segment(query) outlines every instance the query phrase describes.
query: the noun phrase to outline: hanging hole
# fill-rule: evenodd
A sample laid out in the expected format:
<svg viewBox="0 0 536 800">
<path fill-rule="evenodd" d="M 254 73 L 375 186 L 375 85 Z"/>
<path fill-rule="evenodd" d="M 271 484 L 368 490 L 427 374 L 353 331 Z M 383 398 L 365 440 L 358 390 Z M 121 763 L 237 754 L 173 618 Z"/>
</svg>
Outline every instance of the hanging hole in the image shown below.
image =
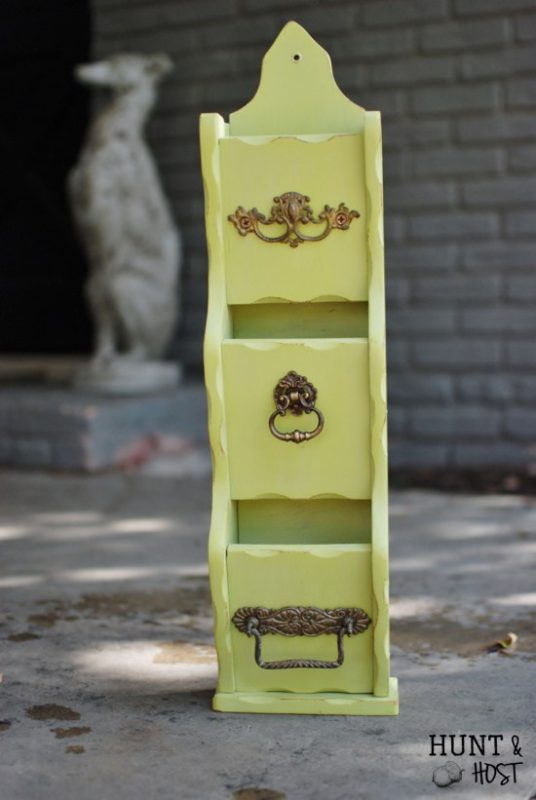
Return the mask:
<svg viewBox="0 0 536 800">
<path fill-rule="evenodd" d="M 302 58 L 302 54 L 298 52 L 297 52 L 293 54 L 292 59 L 295 62 L 299 62 Z"/>
</svg>

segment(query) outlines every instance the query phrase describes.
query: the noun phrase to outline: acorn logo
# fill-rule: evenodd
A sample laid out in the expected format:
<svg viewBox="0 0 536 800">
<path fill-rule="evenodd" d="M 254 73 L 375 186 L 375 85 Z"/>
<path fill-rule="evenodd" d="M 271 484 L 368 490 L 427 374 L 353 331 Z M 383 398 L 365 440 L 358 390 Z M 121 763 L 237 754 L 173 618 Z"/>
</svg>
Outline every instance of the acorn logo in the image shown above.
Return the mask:
<svg viewBox="0 0 536 800">
<path fill-rule="evenodd" d="M 435 785 L 442 788 L 446 788 L 452 784 L 460 782 L 462 779 L 463 770 L 454 761 L 448 761 L 445 765 L 438 767 L 434 770 L 432 779 Z"/>
</svg>

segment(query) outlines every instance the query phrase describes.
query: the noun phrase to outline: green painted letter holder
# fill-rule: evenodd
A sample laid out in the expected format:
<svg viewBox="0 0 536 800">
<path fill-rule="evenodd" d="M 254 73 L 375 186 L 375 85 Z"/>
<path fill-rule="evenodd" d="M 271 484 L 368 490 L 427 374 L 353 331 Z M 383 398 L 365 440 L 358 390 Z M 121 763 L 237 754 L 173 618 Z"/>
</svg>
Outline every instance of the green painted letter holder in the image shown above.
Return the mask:
<svg viewBox="0 0 536 800">
<path fill-rule="evenodd" d="M 344 96 L 334 82 L 329 56 L 296 22 L 287 24 L 265 57 L 258 92 L 248 104 L 230 116 L 228 125 L 217 113 L 201 116 L 201 143 L 209 259 L 209 300 L 204 353 L 213 471 L 213 503 L 209 545 L 209 564 L 219 670 L 214 709 L 233 712 L 386 715 L 398 714 L 398 684 L 389 671 L 388 514 L 381 128 L 379 112 L 367 112 Z"/>
</svg>

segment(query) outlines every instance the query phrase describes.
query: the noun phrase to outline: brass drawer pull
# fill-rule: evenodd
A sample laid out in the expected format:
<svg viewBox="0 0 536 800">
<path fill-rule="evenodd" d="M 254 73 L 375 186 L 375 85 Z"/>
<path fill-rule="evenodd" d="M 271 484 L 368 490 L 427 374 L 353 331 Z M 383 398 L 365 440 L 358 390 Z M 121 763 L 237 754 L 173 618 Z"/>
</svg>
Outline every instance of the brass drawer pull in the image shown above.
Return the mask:
<svg viewBox="0 0 536 800">
<path fill-rule="evenodd" d="M 238 609 L 233 616 L 232 621 L 239 631 L 255 638 L 255 661 L 260 668 L 269 670 L 306 668 L 311 669 L 336 669 L 344 663 L 344 636 L 352 636 L 364 632 L 371 624 L 371 618 L 360 608 L 350 608 L 321 609 L 314 607 L 298 607 L 274 609 L 259 607 L 243 607 Z M 289 637 L 302 636 L 312 637 L 327 634 L 337 634 L 338 652 L 337 660 L 327 661 L 311 659 L 293 659 L 265 662 L 262 657 L 262 636 L 267 634 L 278 634 Z"/>
<path fill-rule="evenodd" d="M 242 206 L 238 206 L 234 214 L 228 215 L 228 220 L 234 224 L 239 234 L 245 236 L 250 233 L 254 233 L 259 239 L 266 242 L 288 244 L 294 248 L 303 242 L 312 242 L 324 240 L 334 229 L 347 230 L 354 218 L 359 218 L 360 214 L 354 210 L 350 210 L 342 201 L 335 210 L 326 204 L 316 219 L 313 213 L 312 208 L 308 205 L 310 198 L 297 192 L 287 192 L 273 198 L 274 205 L 268 218 L 255 208 L 246 211 Z M 269 226 L 274 224 L 286 225 L 286 229 L 282 234 L 271 237 L 262 232 L 261 226 Z M 310 223 L 317 225 L 323 224 L 324 228 L 319 234 L 308 236 L 299 225 L 305 226 Z"/>
<path fill-rule="evenodd" d="M 269 418 L 269 428 L 271 433 L 280 440 L 298 443 L 309 440 L 317 436 L 322 430 L 324 426 L 324 417 L 320 410 L 315 407 L 317 392 L 316 388 L 308 380 L 305 376 L 300 376 L 294 371 L 290 371 L 280 380 L 274 389 L 274 398 L 276 409 Z M 287 411 L 296 416 L 313 412 L 317 415 L 317 425 L 313 431 L 304 431 L 296 430 L 285 433 L 277 430 L 275 423 L 277 417 L 286 415 Z"/>
</svg>

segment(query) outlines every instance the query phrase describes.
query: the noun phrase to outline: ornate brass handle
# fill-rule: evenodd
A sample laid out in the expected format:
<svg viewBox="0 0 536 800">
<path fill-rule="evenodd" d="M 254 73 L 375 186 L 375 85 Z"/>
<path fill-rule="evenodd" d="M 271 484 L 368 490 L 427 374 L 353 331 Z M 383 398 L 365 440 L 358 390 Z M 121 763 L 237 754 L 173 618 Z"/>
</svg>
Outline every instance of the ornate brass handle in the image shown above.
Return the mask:
<svg viewBox="0 0 536 800">
<path fill-rule="evenodd" d="M 359 218 L 360 214 L 354 210 L 350 210 L 342 201 L 335 210 L 326 204 L 316 219 L 313 213 L 312 208 L 308 205 L 310 198 L 297 192 L 287 192 L 273 198 L 275 204 L 268 219 L 254 207 L 247 212 L 241 205 L 236 209 L 235 213 L 228 216 L 228 220 L 232 222 L 240 235 L 245 236 L 249 233 L 253 233 L 264 242 L 288 244 L 294 248 L 303 242 L 315 242 L 326 238 L 334 229 L 347 230 L 353 218 Z M 268 226 L 276 223 L 286 225 L 286 230 L 282 234 L 270 237 L 265 234 L 260 226 Z M 317 225 L 324 224 L 323 230 L 316 235 L 308 236 L 298 225 L 306 225 L 310 223 Z"/>
<path fill-rule="evenodd" d="M 322 430 L 324 426 L 324 416 L 315 406 L 317 391 L 305 376 L 301 376 L 291 370 L 280 380 L 274 389 L 274 398 L 276 409 L 269 418 L 269 430 L 278 440 L 300 443 L 316 437 Z M 295 430 L 291 432 L 282 432 L 277 429 L 275 423 L 277 417 L 286 415 L 287 411 L 294 415 L 299 417 L 302 413 L 309 414 L 313 411 L 317 417 L 317 425 L 313 431 L 307 431 Z"/>
<path fill-rule="evenodd" d="M 269 609 L 262 607 L 241 607 L 233 615 L 232 621 L 238 630 L 255 639 L 255 661 L 260 668 L 269 670 L 306 668 L 315 669 L 332 669 L 340 667 L 344 661 L 344 636 L 352 636 L 364 632 L 371 624 L 371 620 L 363 609 L 353 608 L 320 609 L 315 607 L 286 607 L 278 609 Z M 266 634 L 278 634 L 289 637 L 302 636 L 316 636 L 324 634 L 337 634 L 338 651 L 337 660 L 327 661 L 311 659 L 293 659 L 265 662 L 262 657 L 262 637 Z"/>
</svg>

